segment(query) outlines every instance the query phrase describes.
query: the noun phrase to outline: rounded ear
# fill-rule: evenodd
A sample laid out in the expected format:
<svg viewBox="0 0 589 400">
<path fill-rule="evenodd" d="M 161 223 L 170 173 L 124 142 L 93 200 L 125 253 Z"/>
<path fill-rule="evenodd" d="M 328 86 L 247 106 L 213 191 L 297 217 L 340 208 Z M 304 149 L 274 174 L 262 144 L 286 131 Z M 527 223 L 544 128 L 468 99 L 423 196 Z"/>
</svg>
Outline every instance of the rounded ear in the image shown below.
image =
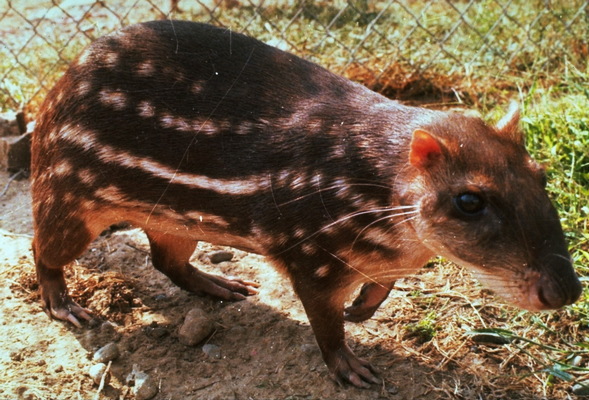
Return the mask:
<svg viewBox="0 0 589 400">
<path fill-rule="evenodd" d="M 498 134 L 511 140 L 519 144 L 523 145 L 524 139 L 523 134 L 520 129 L 519 125 L 520 119 L 520 109 L 519 104 L 515 101 L 511 101 L 507 112 L 505 116 L 497 123 L 495 128 Z"/>
<path fill-rule="evenodd" d="M 411 142 L 410 144 L 409 159 L 410 164 L 418 168 L 423 169 L 431 167 L 442 155 L 442 145 L 438 139 L 437 139 L 427 131 L 420 129 L 416 129 L 413 133 Z"/>
</svg>

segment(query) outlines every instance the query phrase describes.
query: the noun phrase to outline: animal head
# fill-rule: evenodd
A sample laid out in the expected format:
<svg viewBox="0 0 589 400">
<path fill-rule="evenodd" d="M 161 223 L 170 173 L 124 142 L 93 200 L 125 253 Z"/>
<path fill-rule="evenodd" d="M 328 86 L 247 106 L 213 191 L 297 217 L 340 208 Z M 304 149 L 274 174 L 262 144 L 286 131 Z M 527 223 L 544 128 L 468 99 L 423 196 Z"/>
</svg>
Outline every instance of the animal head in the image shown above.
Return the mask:
<svg viewBox="0 0 589 400">
<path fill-rule="evenodd" d="M 524 146 L 524 138 L 519 128 L 519 109 L 513 105 L 506 116 L 494 127 L 486 125 L 481 119 L 457 114 L 451 114 L 413 132 L 408 158 L 415 175 L 411 185 L 411 201 L 418 206 L 420 217 L 412 220 L 413 228 L 422 243 L 434 252 L 474 271 L 478 278 L 501 296 L 515 305 L 528 310 L 555 309 L 575 301 L 581 293 L 581 285 L 573 269 L 558 216 L 545 190 L 546 180 L 545 170 L 531 158 Z"/>
</svg>

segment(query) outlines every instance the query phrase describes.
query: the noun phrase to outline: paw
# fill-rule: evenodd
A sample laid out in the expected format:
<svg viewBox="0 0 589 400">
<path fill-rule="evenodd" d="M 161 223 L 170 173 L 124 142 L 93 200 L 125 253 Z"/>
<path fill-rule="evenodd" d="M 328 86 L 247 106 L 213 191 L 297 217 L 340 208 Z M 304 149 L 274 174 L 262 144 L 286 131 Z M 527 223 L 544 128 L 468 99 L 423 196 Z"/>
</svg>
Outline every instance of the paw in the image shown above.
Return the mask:
<svg viewBox="0 0 589 400">
<path fill-rule="evenodd" d="M 344 320 L 357 323 L 362 322 L 371 318 L 379 307 L 379 305 L 372 307 L 366 307 L 364 304 L 358 305 L 353 304 L 344 310 Z"/>
<path fill-rule="evenodd" d="M 199 271 L 192 283 L 193 291 L 197 293 L 207 294 L 220 299 L 228 301 L 237 301 L 244 300 L 248 296 L 254 295 L 258 293 L 257 289 L 260 285 L 255 282 L 232 278 L 226 278 L 214 275 L 208 274 Z"/>
<path fill-rule="evenodd" d="M 47 314 L 57 319 L 69 322 L 78 328 L 82 327 L 80 319 L 89 322 L 93 320 L 92 313 L 87 309 L 82 307 L 75 302 L 67 295 L 59 296 L 59 301 L 49 301 L 45 300 L 45 306 L 44 308 Z"/>
<path fill-rule="evenodd" d="M 359 295 L 353 302 L 351 306 L 347 307 L 344 311 L 344 319 L 353 322 L 361 322 L 371 318 L 382 303 L 387 297 L 394 283 L 394 282 L 384 285 L 375 282 L 371 282 L 364 285 L 361 290 Z"/>
<path fill-rule="evenodd" d="M 328 364 L 328 366 L 336 382 L 341 386 L 347 383 L 349 383 L 359 388 L 369 388 L 373 384 L 380 384 L 381 380 L 375 376 L 375 371 L 369 362 L 356 357 L 350 349 L 346 345 L 345 348 L 338 350 Z"/>
</svg>

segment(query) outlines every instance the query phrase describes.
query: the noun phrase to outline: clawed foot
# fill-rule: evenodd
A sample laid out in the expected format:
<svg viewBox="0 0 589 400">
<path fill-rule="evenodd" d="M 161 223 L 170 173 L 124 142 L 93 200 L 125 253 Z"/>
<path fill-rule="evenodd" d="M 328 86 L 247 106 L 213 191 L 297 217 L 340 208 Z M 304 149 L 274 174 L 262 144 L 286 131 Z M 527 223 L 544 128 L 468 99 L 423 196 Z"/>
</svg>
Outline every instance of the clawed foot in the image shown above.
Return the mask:
<svg viewBox="0 0 589 400">
<path fill-rule="evenodd" d="M 199 294 L 206 294 L 228 301 L 237 301 L 244 300 L 248 296 L 254 295 L 258 293 L 257 289 L 260 285 L 258 283 L 234 278 L 226 278 L 206 273 L 193 269 L 193 273 L 187 289 Z"/>
<path fill-rule="evenodd" d="M 352 305 L 348 307 L 344 310 L 344 320 L 352 322 L 362 322 L 371 318 L 379 307 L 380 304 L 372 307 L 366 307 L 363 303 L 357 304 L 357 298 Z"/>
<path fill-rule="evenodd" d="M 359 388 L 369 388 L 371 384 L 380 384 L 381 380 L 375 376 L 375 371 L 369 362 L 356 357 L 350 349 L 346 345 L 346 347 L 336 352 L 332 360 L 328 361 L 328 366 L 334 378 L 339 385 L 342 386 L 346 383 L 350 383 Z"/>
<path fill-rule="evenodd" d="M 347 307 L 344 311 L 344 319 L 353 322 L 361 322 L 371 318 L 382 303 L 387 297 L 393 284 L 385 285 L 373 282 L 364 285 L 361 290 L 359 295 L 353 302 L 351 306 Z"/>
<path fill-rule="evenodd" d="M 51 317 L 61 320 L 68 321 L 78 328 L 83 327 L 79 320 L 81 319 L 89 322 L 93 320 L 91 312 L 87 309 L 82 307 L 72 300 L 70 296 L 66 294 L 60 294 L 62 295 L 50 296 L 52 295 L 42 296 L 44 304 L 44 311 Z"/>
<path fill-rule="evenodd" d="M 69 322 L 79 328 L 83 327 L 79 320 L 89 321 L 93 320 L 91 312 L 77 304 L 70 296 L 68 292 L 63 273 L 63 269 L 48 269 L 40 260 L 37 264 L 37 273 L 39 285 L 39 292 L 43 309 L 50 317 Z"/>
</svg>

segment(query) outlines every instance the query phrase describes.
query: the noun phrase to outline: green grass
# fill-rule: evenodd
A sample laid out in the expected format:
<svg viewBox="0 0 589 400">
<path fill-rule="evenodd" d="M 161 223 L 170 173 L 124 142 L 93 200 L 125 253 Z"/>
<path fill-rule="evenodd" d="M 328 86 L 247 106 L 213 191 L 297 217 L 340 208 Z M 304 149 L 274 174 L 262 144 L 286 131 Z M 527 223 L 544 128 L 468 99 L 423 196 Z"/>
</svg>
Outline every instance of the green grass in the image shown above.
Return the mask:
<svg viewBox="0 0 589 400">
<path fill-rule="evenodd" d="M 412 338 L 416 339 L 418 343 L 422 344 L 429 341 L 433 339 L 439 329 L 436 324 L 437 324 L 437 316 L 435 311 L 430 311 L 419 321 L 414 323 L 410 323 L 405 326 L 405 329 L 407 333 L 406 337 Z"/>
<path fill-rule="evenodd" d="M 557 208 L 569 243 L 571 253 L 576 270 L 582 276 L 589 276 L 589 73 L 576 70 L 557 85 L 546 85 L 536 81 L 529 92 L 523 95 L 522 128 L 526 136 L 528 149 L 534 158 L 546 167 L 548 178 L 547 189 Z M 576 376 L 587 376 L 588 370 L 575 365 L 575 356 L 581 355 L 586 358 L 589 351 L 589 344 L 584 341 L 582 331 L 589 329 L 589 289 L 586 285 L 584 295 L 580 301 L 568 308 L 572 319 L 565 322 L 551 321 L 547 318 L 527 314 L 525 324 L 536 325 L 543 333 L 551 329 L 580 330 L 577 343 L 571 342 L 554 332 L 550 332 L 556 339 L 547 340 L 545 334 L 537 335 L 536 342 L 525 338 L 518 338 L 527 345 L 520 350 L 527 351 L 529 346 L 536 347 L 541 356 L 533 356 L 537 364 L 541 365 L 547 384 L 555 380 L 576 381 L 570 371 L 576 372 Z M 513 332 L 502 330 L 502 334 L 514 336 Z M 512 321 L 508 328 L 514 328 L 519 324 Z M 495 114 L 502 113 L 494 109 Z M 551 342 L 550 346 L 544 342 Z"/>
</svg>

